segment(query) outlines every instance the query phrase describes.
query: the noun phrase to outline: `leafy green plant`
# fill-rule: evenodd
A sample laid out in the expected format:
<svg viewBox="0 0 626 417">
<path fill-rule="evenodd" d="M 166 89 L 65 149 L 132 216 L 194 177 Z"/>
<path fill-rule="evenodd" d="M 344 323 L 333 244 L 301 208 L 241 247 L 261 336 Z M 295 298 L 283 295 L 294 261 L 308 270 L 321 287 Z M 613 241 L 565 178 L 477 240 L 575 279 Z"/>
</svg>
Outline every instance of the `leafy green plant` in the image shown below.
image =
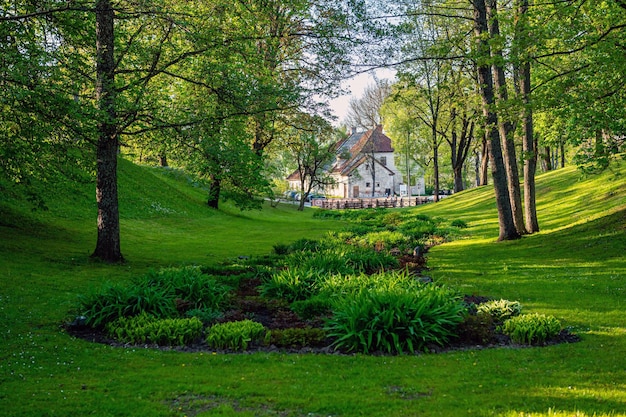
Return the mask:
<svg viewBox="0 0 626 417">
<path fill-rule="evenodd" d="M 433 234 L 437 231 L 437 225 L 430 219 L 426 220 L 416 219 L 414 220 L 409 220 L 398 226 L 397 230 L 409 238 L 413 240 L 418 240 L 423 239 Z"/>
<path fill-rule="evenodd" d="M 144 312 L 160 318 L 172 317 L 176 315 L 173 292 L 168 288 L 163 288 L 133 285 L 127 286 L 106 284 L 99 290 L 79 297 L 79 310 L 87 319 L 87 324 L 93 327 L 99 327 L 123 317 L 135 316 Z"/>
<path fill-rule="evenodd" d="M 218 310 L 208 308 L 206 309 L 196 309 L 188 310 L 184 315 L 189 318 L 195 317 L 199 319 L 204 325 L 208 325 L 214 322 L 219 319 L 223 316 L 222 312 Z"/>
<path fill-rule="evenodd" d="M 384 231 L 380 231 L 367 233 L 355 240 L 356 244 L 367 247 L 371 249 L 381 249 L 383 248 L 390 249 L 396 246 L 406 244 L 408 239 L 407 236 L 400 232 L 386 230 Z"/>
<path fill-rule="evenodd" d="M 477 306 L 477 313 L 484 313 L 490 315 L 496 323 L 502 323 L 512 317 L 520 315 L 522 311 L 522 305 L 516 301 L 511 301 L 505 299 L 491 300 Z"/>
<path fill-rule="evenodd" d="M 198 318 L 189 318 L 159 319 L 144 312 L 134 317 L 121 317 L 114 321 L 107 324 L 105 328 L 108 334 L 112 337 L 121 342 L 134 344 L 143 343 L 153 343 L 158 345 L 171 346 L 182 346 L 190 343 L 202 336 L 203 324 Z"/>
<path fill-rule="evenodd" d="M 315 288 L 320 278 L 321 274 L 312 269 L 294 268 L 279 271 L 270 278 L 261 284 L 261 294 L 265 297 L 285 300 L 289 303 L 299 300 L 303 300 L 312 296 L 316 292 Z"/>
<path fill-rule="evenodd" d="M 200 267 L 194 266 L 187 266 L 176 268 L 165 268 L 158 271 L 152 271 L 137 280 L 137 285 L 144 286 L 161 288 L 174 293 L 176 298 L 179 298 L 188 302 L 192 308 L 209 308 L 218 309 L 227 303 L 231 288 L 213 277 L 204 273 Z"/>
<path fill-rule="evenodd" d="M 468 227 L 468 225 L 465 221 L 458 219 L 456 219 L 451 222 L 451 226 L 463 229 Z"/>
<path fill-rule="evenodd" d="M 510 337 L 512 341 L 521 344 L 535 345 L 544 343 L 550 339 L 556 337 L 561 331 L 561 322 L 553 316 L 547 316 L 543 314 L 534 313 L 532 314 L 525 314 L 514 317 L 506 321 L 502 327 L 502 332 Z"/>
<path fill-rule="evenodd" d="M 305 328 L 295 328 L 279 329 L 268 331 L 264 342 L 269 345 L 273 345 L 277 347 L 297 348 L 304 347 L 311 347 L 320 346 L 326 341 L 326 334 L 322 329 L 309 327 Z"/>
<path fill-rule="evenodd" d="M 320 294 L 330 299 L 334 299 L 345 296 L 355 295 L 361 292 L 373 290 L 387 290 L 402 289 L 419 291 L 421 287 L 420 283 L 410 276 L 407 271 L 386 271 L 369 275 L 363 273 L 356 275 L 338 275 L 326 276 L 320 284 Z"/>
<path fill-rule="evenodd" d="M 324 296 L 319 295 L 303 300 L 294 301 L 290 306 L 291 310 L 295 312 L 299 317 L 306 320 L 330 314 L 331 310 L 331 304 L 330 299 Z"/>
<path fill-rule="evenodd" d="M 251 342 L 259 342 L 264 339 L 266 332 L 266 328 L 260 323 L 249 320 L 238 321 L 215 324 L 208 329 L 206 340 L 210 347 L 218 349 L 230 349 L 236 351 L 241 351 L 246 350 Z"/>
<path fill-rule="evenodd" d="M 281 243 L 273 245 L 273 250 L 275 254 L 280 255 L 285 255 L 289 253 L 290 246 L 286 244 L 279 244 Z"/>
<path fill-rule="evenodd" d="M 333 316 L 329 319 L 326 329 L 329 336 L 335 338 L 333 344 L 336 348 L 366 353 L 374 351 L 383 351 L 391 353 L 413 352 L 424 349 L 428 344 L 432 343 L 443 346 L 455 335 L 454 330 L 463 319 L 465 307 L 456 294 L 447 288 L 428 285 L 419 289 L 398 287 L 391 289 L 384 288 L 360 292 L 337 300 L 333 309 Z"/>
<path fill-rule="evenodd" d="M 319 241 L 305 238 L 302 238 L 292 243 L 288 248 L 288 253 L 305 251 L 308 252 L 315 252 L 319 249 L 321 245 Z"/>
</svg>

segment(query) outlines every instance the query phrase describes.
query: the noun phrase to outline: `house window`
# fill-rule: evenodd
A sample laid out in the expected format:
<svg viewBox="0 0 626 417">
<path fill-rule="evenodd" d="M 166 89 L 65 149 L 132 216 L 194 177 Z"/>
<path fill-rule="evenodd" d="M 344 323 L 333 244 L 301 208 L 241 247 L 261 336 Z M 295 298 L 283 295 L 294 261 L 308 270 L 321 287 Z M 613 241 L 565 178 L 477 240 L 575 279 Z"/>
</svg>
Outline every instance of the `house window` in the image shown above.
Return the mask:
<svg viewBox="0 0 626 417">
<path fill-rule="evenodd" d="M 367 182 L 366 181 L 366 186 L 367 188 L 371 187 L 371 183 Z"/>
<path fill-rule="evenodd" d="M 380 157 L 380 163 L 384 166 L 386 166 L 387 165 L 386 158 L 387 157 Z"/>
<path fill-rule="evenodd" d="M 380 187 L 380 183 L 376 183 L 376 187 L 379 188 Z"/>
</svg>

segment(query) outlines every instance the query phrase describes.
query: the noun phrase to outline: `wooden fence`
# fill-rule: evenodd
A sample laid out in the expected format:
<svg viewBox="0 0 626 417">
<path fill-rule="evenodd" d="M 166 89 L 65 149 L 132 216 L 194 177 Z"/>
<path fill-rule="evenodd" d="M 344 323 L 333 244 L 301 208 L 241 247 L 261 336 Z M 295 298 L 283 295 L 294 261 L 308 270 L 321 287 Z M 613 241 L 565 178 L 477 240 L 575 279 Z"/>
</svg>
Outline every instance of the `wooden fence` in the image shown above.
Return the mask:
<svg viewBox="0 0 626 417">
<path fill-rule="evenodd" d="M 312 199 L 311 204 L 314 206 L 326 209 L 354 209 L 377 208 L 398 208 L 415 206 L 427 203 L 429 198 L 425 196 L 421 196 L 419 197 L 399 197 L 377 198 L 342 199 Z"/>
</svg>

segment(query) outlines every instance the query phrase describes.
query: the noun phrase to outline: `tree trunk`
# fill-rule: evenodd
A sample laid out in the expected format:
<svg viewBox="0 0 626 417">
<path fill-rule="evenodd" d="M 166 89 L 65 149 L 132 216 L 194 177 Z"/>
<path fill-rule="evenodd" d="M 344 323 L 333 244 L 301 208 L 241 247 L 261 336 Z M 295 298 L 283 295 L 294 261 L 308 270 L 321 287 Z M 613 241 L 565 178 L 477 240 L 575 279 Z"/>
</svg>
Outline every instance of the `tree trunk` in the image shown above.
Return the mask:
<svg viewBox="0 0 626 417">
<path fill-rule="evenodd" d="M 484 60 L 491 56 L 488 40 L 483 35 L 488 32 L 488 26 L 485 0 L 474 0 L 472 4 L 474 8 L 474 22 L 475 40 L 480 59 L 478 66 L 478 78 L 482 102 L 483 111 L 486 121 L 488 142 L 488 147 L 499 221 L 499 240 L 512 240 L 520 237 L 513 220 L 511 205 L 508 192 L 508 187 L 499 134 L 496 128 L 498 121 L 497 115 L 494 110 L 494 103 L 493 80 L 489 64 Z"/>
<path fill-rule="evenodd" d="M 158 155 L 160 166 L 163 167 L 168 167 L 168 163 L 166 154 L 165 153 Z"/>
<path fill-rule="evenodd" d="M 551 171 L 552 169 L 551 150 L 549 146 L 544 146 L 544 152 L 542 156 L 543 162 L 543 167 L 544 171 Z"/>
<path fill-rule="evenodd" d="M 534 142 L 533 133 L 533 125 L 532 110 L 530 107 L 530 64 L 526 62 L 521 67 L 520 79 L 524 112 L 522 120 L 523 126 L 523 143 L 524 165 L 524 199 L 525 221 L 526 231 L 529 233 L 535 233 L 539 231 L 539 227 L 536 208 L 536 189 L 535 178 L 537 162 L 537 153 Z"/>
<path fill-rule="evenodd" d="M 488 185 L 488 174 L 489 162 L 488 139 L 488 134 L 486 131 L 482 141 L 481 152 L 481 156 L 480 177 L 480 181 L 479 186 L 483 186 Z"/>
<path fill-rule="evenodd" d="M 533 116 L 530 99 L 531 89 L 531 69 L 530 64 L 525 57 L 519 68 L 519 83 L 523 106 L 522 122 L 523 132 L 524 178 L 524 205 L 525 225 L 527 233 L 535 233 L 539 231 L 539 227 L 536 206 L 536 189 L 535 178 L 537 162 L 537 151 L 535 145 L 533 130 Z M 521 28 L 521 32 L 517 31 L 518 37 L 518 41 L 521 42 L 525 32 L 524 26 L 528 9 L 528 0 L 521 0 L 518 9 L 518 20 L 516 27 Z"/>
<path fill-rule="evenodd" d="M 212 175 L 210 177 L 210 185 L 208 197 L 207 202 L 208 207 L 218 210 L 219 206 L 219 199 L 221 191 L 221 180 Z"/>
<path fill-rule="evenodd" d="M 96 69 L 97 73 L 96 88 L 96 97 L 101 113 L 98 127 L 96 189 L 96 198 L 98 209 L 98 217 L 97 224 L 98 230 L 96 247 L 92 256 L 108 262 L 123 262 L 120 246 L 120 238 L 119 215 L 117 181 L 117 165 L 118 143 L 116 113 L 116 94 L 114 82 L 115 77 L 114 42 L 114 12 L 110 0 L 97 0 L 96 5 L 96 44 L 97 56 Z"/>
<path fill-rule="evenodd" d="M 432 129 L 433 153 L 433 160 L 434 190 L 433 201 L 438 203 L 439 199 L 439 176 L 438 153 L 437 135 L 436 126 L 436 122 L 433 122 Z"/>
<path fill-rule="evenodd" d="M 519 170 L 517 162 L 513 133 L 514 129 L 512 123 L 500 114 L 498 121 L 498 128 L 502 144 L 502 150 L 508 183 L 508 189 L 515 226 L 520 234 L 526 233 L 524 222 L 523 210 L 521 200 L 521 191 L 519 179 Z M 491 55 L 494 57 L 492 65 L 494 89 L 496 93 L 498 104 L 507 104 L 508 98 L 506 80 L 504 70 L 501 64 L 504 60 L 501 49 L 492 49 Z M 489 15 L 489 33 L 491 39 L 497 39 L 500 35 L 497 8 L 497 0 L 488 0 L 487 10 Z"/>
</svg>

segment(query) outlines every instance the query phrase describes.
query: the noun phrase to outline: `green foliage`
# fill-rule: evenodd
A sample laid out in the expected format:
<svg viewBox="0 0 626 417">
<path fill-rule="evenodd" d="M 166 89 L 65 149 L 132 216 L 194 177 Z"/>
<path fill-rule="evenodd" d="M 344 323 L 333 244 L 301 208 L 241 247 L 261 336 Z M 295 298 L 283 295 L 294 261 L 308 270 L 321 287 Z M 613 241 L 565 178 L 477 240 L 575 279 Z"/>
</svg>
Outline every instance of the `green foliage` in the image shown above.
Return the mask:
<svg viewBox="0 0 626 417">
<path fill-rule="evenodd" d="M 204 325 L 208 325 L 215 322 L 223 316 L 222 312 L 218 310 L 210 309 L 192 309 L 185 312 L 185 316 L 189 318 L 198 318 Z"/>
<path fill-rule="evenodd" d="M 513 317 L 520 315 L 522 311 L 522 306 L 519 302 L 502 299 L 498 300 L 490 300 L 477 306 L 477 313 L 484 313 L 490 315 L 496 323 L 501 323 Z"/>
<path fill-rule="evenodd" d="M 158 271 L 151 271 L 137 281 L 137 285 L 144 286 L 161 288 L 174 293 L 175 297 L 186 301 L 191 304 L 192 308 L 199 309 L 218 309 L 224 306 L 228 301 L 231 288 L 207 274 L 203 273 L 201 268 L 196 266 L 189 266 L 177 268 L 165 268 Z"/>
<path fill-rule="evenodd" d="M 456 219 L 451 222 L 451 226 L 463 229 L 468 227 L 467 223 L 465 221 L 458 219 Z"/>
<path fill-rule="evenodd" d="M 405 289 L 417 291 L 421 289 L 422 285 L 405 271 L 386 271 L 369 275 L 364 273 L 353 275 L 337 275 L 327 276 L 320 284 L 319 292 L 329 299 L 340 297 L 357 295 L 362 292 L 377 290 L 384 290 L 393 291 L 397 289 Z"/>
<path fill-rule="evenodd" d="M 282 299 L 290 303 L 299 300 L 303 300 L 312 296 L 316 291 L 316 287 L 321 279 L 322 274 L 313 269 L 303 268 L 292 268 L 279 271 L 271 276 L 272 277 L 261 284 L 261 294 L 266 297 L 273 298 Z"/>
<path fill-rule="evenodd" d="M 329 315 L 331 311 L 331 303 L 329 297 L 318 295 L 311 298 L 295 301 L 291 303 L 290 308 L 301 318 L 306 320 Z"/>
<path fill-rule="evenodd" d="M 314 347 L 322 345 L 326 339 L 326 335 L 323 329 L 307 327 L 308 328 L 295 328 L 279 329 L 268 331 L 265 338 L 265 343 L 269 345 L 273 345 L 277 347 L 295 348 L 308 347 Z"/>
<path fill-rule="evenodd" d="M 152 271 L 134 280 L 128 286 L 105 284 L 100 290 L 79 297 L 79 312 L 87 318 L 87 322 L 90 326 L 98 327 L 122 317 L 134 316 L 144 312 L 160 318 L 174 317 L 187 310 L 210 310 L 216 312 L 225 305 L 229 298 L 229 292 L 231 288 L 202 273 L 200 267 L 184 267 L 180 268 L 166 268 L 159 271 Z"/>
<path fill-rule="evenodd" d="M 321 244 L 318 240 L 314 240 L 306 238 L 302 238 L 297 240 L 290 245 L 289 246 L 289 252 L 297 252 L 301 251 L 314 252 L 319 251 Z"/>
<path fill-rule="evenodd" d="M 262 341 L 265 337 L 266 331 L 265 327 L 260 323 L 249 320 L 229 322 L 214 325 L 209 328 L 206 340 L 209 346 L 216 349 L 228 349 L 236 351 L 243 351 L 247 349 L 250 343 L 254 343 Z"/>
<path fill-rule="evenodd" d="M 410 239 L 417 240 L 423 239 L 433 234 L 437 231 L 437 226 L 431 219 L 425 220 L 415 218 L 415 220 L 409 220 L 402 224 L 398 227 L 398 231 L 410 238 Z"/>
<path fill-rule="evenodd" d="M 542 344 L 558 335 L 561 330 L 561 322 L 553 316 L 547 316 L 543 314 L 533 313 L 535 314 L 525 314 L 514 317 L 506 321 L 502 327 L 502 332 L 510 337 L 515 342 L 521 344 L 535 345 Z"/>
<path fill-rule="evenodd" d="M 144 312 L 139 315 L 132 317 L 121 317 L 105 326 L 107 333 L 112 337 L 121 342 L 133 344 L 146 343 L 152 343 L 165 346 L 183 346 L 192 343 L 202 335 L 203 323 L 197 318 L 159 319 Z"/>
<path fill-rule="evenodd" d="M 389 249 L 407 244 L 408 238 L 406 235 L 400 232 L 386 230 L 384 231 L 380 231 L 367 233 L 354 240 L 354 244 L 364 246 L 379 251 L 383 249 Z"/>
<path fill-rule="evenodd" d="M 413 352 L 425 349 L 431 343 L 443 346 L 455 335 L 455 328 L 463 319 L 464 307 L 455 293 L 446 288 L 428 285 L 417 290 L 413 288 L 376 289 L 341 298 L 334 303 L 333 316 L 329 319 L 326 329 L 329 336 L 335 338 L 333 345 L 339 349 L 366 353 L 376 351 L 395 353 Z"/>
<path fill-rule="evenodd" d="M 289 253 L 289 245 L 285 244 L 279 244 L 281 243 L 273 245 L 273 250 L 275 254 L 280 255 L 285 255 Z"/>
<path fill-rule="evenodd" d="M 79 312 L 87 318 L 87 324 L 93 327 L 99 327 L 123 317 L 136 316 L 144 312 L 160 318 L 173 317 L 176 313 L 174 301 L 174 294 L 170 288 L 163 288 L 148 286 L 124 286 L 117 284 L 105 284 L 100 290 L 89 294 L 80 296 L 79 301 L 80 305 Z"/>
</svg>

